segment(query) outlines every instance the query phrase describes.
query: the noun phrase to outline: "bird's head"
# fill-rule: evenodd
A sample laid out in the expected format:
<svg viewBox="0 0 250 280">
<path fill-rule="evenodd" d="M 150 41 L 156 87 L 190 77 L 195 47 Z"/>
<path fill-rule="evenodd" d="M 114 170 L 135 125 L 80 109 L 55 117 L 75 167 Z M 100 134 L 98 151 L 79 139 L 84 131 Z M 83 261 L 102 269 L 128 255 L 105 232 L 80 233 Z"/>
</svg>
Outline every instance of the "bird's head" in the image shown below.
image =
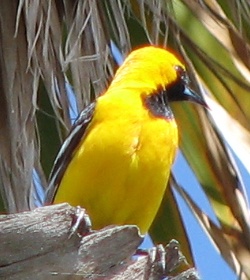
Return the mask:
<svg viewBox="0 0 250 280">
<path fill-rule="evenodd" d="M 174 101 L 182 101 L 186 100 L 201 104 L 206 107 L 208 107 L 200 96 L 189 88 L 189 81 L 184 64 L 171 52 L 162 48 L 151 46 L 148 46 L 132 51 L 125 60 L 121 67 L 117 71 L 111 86 L 115 86 L 117 88 L 120 86 L 127 89 L 138 89 L 144 97 L 146 96 L 153 97 L 159 95 L 161 92 L 166 103 Z"/>
</svg>

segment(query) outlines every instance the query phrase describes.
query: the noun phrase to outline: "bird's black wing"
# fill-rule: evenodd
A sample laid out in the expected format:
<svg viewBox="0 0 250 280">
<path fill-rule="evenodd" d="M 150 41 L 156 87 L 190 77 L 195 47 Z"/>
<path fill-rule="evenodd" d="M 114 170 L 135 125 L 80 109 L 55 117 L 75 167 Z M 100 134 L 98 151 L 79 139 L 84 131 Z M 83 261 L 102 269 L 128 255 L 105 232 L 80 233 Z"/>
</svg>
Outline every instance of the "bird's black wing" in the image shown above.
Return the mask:
<svg viewBox="0 0 250 280">
<path fill-rule="evenodd" d="M 62 179 L 64 173 L 66 169 L 72 158 L 74 151 L 78 145 L 81 140 L 84 136 L 86 129 L 91 121 L 94 113 L 95 107 L 95 101 L 86 107 L 80 114 L 73 126 L 68 136 L 65 140 L 56 158 L 50 175 L 49 184 L 46 194 L 45 203 L 48 204 L 52 203 L 53 201 L 59 185 Z"/>
</svg>

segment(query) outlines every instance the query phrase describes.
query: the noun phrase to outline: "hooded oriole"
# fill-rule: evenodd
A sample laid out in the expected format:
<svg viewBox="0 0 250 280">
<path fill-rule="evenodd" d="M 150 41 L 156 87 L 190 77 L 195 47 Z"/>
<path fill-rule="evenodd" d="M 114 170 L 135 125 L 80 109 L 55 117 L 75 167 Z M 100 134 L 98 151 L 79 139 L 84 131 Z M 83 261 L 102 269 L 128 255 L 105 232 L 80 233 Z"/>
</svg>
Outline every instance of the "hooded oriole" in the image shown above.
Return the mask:
<svg viewBox="0 0 250 280">
<path fill-rule="evenodd" d="M 81 113 L 64 143 L 57 157 L 52 171 L 49 190 L 47 196 L 47 201 L 56 203 L 67 202 L 75 206 L 80 205 L 86 209 L 91 219 L 94 230 L 109 225 L 116 225 L 133 224 L 138 226 L 142 234 L 147 232 L 157 212 L 163 197 L 178 144 L 178 133 L 176 123 L 170 107 L 170 102 L 188 100 L 205 105 L 204 101 L 196 94 L 188 88 L 188 80 L 185 67 L 172 53 L 162 48 L 148 46 L 134 51 L 127 57 L 122 66 L 118 69 L 114 78 L 106 92 L 100 96 Z"/>
</svg>

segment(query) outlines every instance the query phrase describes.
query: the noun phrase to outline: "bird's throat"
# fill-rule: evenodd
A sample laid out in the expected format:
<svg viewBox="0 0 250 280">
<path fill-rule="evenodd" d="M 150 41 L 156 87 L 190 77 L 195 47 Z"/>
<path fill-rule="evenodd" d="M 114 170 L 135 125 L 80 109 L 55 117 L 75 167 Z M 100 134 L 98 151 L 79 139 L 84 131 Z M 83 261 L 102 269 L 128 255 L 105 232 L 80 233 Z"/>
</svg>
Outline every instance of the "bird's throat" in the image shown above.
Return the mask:
<svg viewBox="0 0 250 280">
<path fill-rule="evenodd" d="M 169 120 L 174 118 L 172 111 L 170 107 L 167 99 L 166 92 L 163 91 L 163 90 L 156 93 L 150 95 L 144 96 L 143 95 L 143 99 L 144 105 L 155 117 L 164 118 Z"/>
</svg>

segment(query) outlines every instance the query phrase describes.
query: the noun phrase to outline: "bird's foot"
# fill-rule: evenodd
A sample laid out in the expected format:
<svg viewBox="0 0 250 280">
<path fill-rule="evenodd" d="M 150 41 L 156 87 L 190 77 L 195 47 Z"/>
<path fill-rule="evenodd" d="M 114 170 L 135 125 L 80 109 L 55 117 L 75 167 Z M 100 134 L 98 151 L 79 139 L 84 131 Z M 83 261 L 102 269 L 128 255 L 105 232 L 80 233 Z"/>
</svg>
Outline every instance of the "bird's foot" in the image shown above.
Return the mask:
<svg viewBox="0 0 250 280">
<path fill-rule="evenodd" d="M 179 243 L 175 240 L 171 240 L 164 249 L 164 245 L 158 245 L 148 251 L 148 266 L 146 266 L 151 268 L 147 273 L 146 279 L 155 280 L 155 279 L 188 280 L 200 280 L 197 272 L 194 268 L 190 268 L 184 256 L 180 250 Z M 179 272 L 179 268 L 181 268 L 182 272 Z M 186 268 L 183 270 L 183 266 Z"/>
<path fill-rule="evenodd" d="M 79 206 L 77 206 L 75 211 L 76 212 L 72 214 L 72 222 L 69 235 L 69 239 L 73 236 L 71 235 L 77 234 L 82 237 L 83 236 L 87 235 L 92 232 L 91 225 L 92 227 L 91 221 L 85 209 L 84 209 Z"/>
</svg>

